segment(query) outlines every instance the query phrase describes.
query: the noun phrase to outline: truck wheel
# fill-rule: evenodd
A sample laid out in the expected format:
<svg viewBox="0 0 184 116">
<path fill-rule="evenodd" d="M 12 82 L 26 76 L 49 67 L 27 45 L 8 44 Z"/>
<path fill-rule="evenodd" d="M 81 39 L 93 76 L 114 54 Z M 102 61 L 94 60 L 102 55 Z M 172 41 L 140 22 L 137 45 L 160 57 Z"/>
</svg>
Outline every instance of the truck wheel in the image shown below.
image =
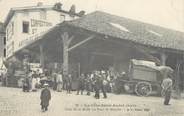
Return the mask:
<svg viewBox="0 0 184 116">
<path fill-rule="evenodd" d="M 138 96 L 146 96 L 150 95 L 151 91 L 152 93 L 152 88 L 150 83 L 148 82 L 138 82 L 135 87 L 135 91 Z"/>
</svg>

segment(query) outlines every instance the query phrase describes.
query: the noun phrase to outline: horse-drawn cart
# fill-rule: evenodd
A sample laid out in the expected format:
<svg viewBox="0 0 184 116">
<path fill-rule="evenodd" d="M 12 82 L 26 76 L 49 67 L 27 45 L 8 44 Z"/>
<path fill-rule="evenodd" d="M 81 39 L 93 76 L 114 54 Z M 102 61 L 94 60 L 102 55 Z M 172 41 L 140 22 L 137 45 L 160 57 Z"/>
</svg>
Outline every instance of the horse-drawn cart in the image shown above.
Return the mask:
<svg viewBox="0 0 184 116">
<path fill-rule="evenodd" d="M 123 79 L 121 79 L 121 81 L 123 84 L 124 90 L 128 93 L 135 93 L 140 96 L 147 96 L 153 93 L 157 93 L 157 94 L 161 95 L 161 83 L 163 79 L 163 70 L 167 69 L 171 69 L 172 70 L 170 67 L 164 66 L 155 66 L 157 65 L 153 62 L 141 60 L 138 60 L 132 59 L 130 62 L 128 75 L 128 79 L 127 80 Z M 165 70 L 164 73 L 167 73 Z"/>
</svg>

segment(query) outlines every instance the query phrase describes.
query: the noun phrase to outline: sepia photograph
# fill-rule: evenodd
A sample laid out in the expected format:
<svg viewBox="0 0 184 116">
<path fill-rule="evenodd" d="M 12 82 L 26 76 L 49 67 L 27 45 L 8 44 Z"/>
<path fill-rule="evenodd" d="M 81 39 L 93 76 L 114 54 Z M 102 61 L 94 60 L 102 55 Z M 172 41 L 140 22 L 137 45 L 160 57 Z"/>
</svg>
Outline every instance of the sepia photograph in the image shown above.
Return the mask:
<svg viewBox="0 0 184 116">
<path fill-rule="evenodd" d="M 0 0 L 0 116 L 184 116 L 184 18 L 184 0 Z"/>
</svg>

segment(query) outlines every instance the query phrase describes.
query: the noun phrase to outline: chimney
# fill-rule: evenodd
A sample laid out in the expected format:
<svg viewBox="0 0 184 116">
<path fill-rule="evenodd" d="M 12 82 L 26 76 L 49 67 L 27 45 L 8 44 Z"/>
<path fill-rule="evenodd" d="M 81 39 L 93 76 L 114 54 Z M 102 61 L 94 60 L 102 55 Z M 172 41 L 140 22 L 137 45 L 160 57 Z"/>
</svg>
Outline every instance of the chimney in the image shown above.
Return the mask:
<svg viewBox="0 0 184 116">
<path fill-rule="evenodd" d="M 80 11 L 78 14 L 81 18 L 84 14 L 85 16 L 85 11 L 81 10 L 83 11 Z"/>
<path fill-rule="evenodd" d="M 76 8 L 74 4 L 73 4 L 70 9 L 69 11 L 70 15 L 70 16 L 74 16 L 76 12 Z"/>
<path fill-rule="evenodd" d="M 58 3 L 56 3 L 55 2 L 54 9 L 59 11 L 60 10 L 62 9 L 62 5 L 59 1 Z"/>
</svg>

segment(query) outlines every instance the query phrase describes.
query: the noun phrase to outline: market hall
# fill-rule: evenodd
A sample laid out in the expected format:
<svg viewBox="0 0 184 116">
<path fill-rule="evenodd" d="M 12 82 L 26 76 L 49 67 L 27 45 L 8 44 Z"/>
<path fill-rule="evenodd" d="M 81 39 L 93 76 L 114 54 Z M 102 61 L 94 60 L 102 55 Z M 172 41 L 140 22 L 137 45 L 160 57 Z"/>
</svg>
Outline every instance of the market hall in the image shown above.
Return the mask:
<svg viewBox="0 0 184 116">
<path fill-rule="evenodd" d="M 20 61 L 24 59 L 26 55 L 24 54 L 28 54 L 29 62 L 40 62 L 43 68 L 50 69 L 63 70 L 63 74 L 65 75 L 69 73 L 77 76 L 82 73 L 86 73 L 91 72 L 95 70 L 110 70 L 116 75 L 120 74 L 123 71 L 128 72 L 130 60 L 133 59 L 149 61 L 153 61 L 158 65 L 166 65 L 171 67 L 175 70 L 176 74 L 175 80 L 178 85 L 183 85 L 183 80 L 182 76 L 183 70 L 183 62 L 184 38 L 184 34 L 180 32 L 141 22 L 121 17 L 116 16 L 99 11 L 96 11 L 80 18 L 72 21 L 66 21 L 62 23 L 57 25 L 51 29 L 45 34 L 38 37 L 37 41 L 36 41 L 20 50 L 15 53 L 14 57 Z M 179 88 L 183 88 L 182 86 Z"/>
</svg>

